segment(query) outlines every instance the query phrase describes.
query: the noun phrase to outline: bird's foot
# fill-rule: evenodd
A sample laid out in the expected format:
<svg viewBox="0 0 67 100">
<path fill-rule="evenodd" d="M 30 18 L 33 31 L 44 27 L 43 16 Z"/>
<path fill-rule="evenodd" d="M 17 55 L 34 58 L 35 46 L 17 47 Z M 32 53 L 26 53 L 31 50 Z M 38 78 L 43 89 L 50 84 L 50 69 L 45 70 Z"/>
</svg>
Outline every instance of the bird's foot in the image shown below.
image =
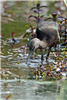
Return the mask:
<svg viewBox="0 0 67 100">
<path fill-rule="evenodd" d="M 48 64 L 48 57 L 46 57 L 46 61 Z"/>
<path fill-rule="evenodd" d="M 46 62 L 48 59 L 48 57 L 46 57 Z"/>
</svg>

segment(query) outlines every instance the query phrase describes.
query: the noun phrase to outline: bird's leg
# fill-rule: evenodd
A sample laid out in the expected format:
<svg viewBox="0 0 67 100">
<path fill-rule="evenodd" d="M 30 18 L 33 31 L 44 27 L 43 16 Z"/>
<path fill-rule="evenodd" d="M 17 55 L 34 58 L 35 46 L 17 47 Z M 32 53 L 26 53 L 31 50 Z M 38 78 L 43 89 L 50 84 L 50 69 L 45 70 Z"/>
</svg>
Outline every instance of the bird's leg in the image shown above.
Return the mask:
<svg viewBox="0 0 67 100">
<path fill-rule="evenodd" d="M 43 54 L 43 50 L 41 48 L 41 66 L 43 63 L 43 59 L 44 61 Z"/>
<path fill-rule="evenodd" d="M 51 50 L 51 47 L 49 47 L 47 56 L 46 57 L 46 62 L 48 58 Z"/>
</svg>

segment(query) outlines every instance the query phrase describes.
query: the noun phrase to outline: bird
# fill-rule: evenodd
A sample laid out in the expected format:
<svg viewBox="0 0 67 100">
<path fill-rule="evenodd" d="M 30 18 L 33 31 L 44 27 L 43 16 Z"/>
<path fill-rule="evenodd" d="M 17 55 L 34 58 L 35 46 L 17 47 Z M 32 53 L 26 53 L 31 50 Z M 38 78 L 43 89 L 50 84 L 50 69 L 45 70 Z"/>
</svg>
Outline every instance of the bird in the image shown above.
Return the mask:
<svg viewBox="0 0 67 100">
<path fill-rule="evenodd" d="M 39 49 L 41 50 L 41 64 L 43 64 L 43 49 L 47 49 L 45 48 L 49 47 L 48 52 L 46 57 L 46 61 L 48 59 L 49 55 L 50 52 L 52 47 L 56 45 L 56 44 L 60 42 L 60 35 L 58 30 L 59 28 L 58 23 L 53 21 L 43 21 L 40 23 L 38 23 L 36 30 L 36 37 L 31 40 L 29 44 L 29 53 L 26 63 L 27 63 L 30 58 L 30 57 L 34 50 Z"/>
</svg>

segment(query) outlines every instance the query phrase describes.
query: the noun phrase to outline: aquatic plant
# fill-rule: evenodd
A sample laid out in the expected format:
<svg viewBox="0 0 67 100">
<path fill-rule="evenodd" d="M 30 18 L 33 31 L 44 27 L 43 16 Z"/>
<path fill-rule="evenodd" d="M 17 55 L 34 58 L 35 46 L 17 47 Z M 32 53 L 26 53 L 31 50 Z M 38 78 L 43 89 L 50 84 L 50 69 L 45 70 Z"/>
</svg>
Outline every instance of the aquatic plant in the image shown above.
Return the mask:
<svg viewBox="0 0 67 100">
<path fill-rule="evenodd" d="M 35 17 L 36 21 L 37 23 L 38 21 L 38 23 L 42 21 L 42 19 L 40 19 L 46 15 L 40 15 L 40 12 L 41 14 L 43 10 L 40 8 L 44 8 L 48 6 L 40 6 L 40 4 L 36 4 L 38 5 L 35 7 L 33 7 L 29 10 L 34 10 L 35 13 L 37 13 L 37 16 L 31 15 L 27 18 L 30 18 L 34 19 Z"/>
</svg>

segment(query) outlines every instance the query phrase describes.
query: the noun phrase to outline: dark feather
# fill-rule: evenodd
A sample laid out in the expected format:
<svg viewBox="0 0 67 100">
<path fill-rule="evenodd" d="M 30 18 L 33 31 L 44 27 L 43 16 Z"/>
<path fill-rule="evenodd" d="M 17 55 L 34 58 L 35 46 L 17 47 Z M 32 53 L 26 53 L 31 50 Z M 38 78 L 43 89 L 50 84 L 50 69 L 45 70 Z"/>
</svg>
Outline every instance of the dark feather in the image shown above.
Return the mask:
<svg viewBox="0 0 67 100">
<path fill-rule="evenodd" d="M 43 39 L 46 34 L 46 39 L 47 41 L 50 35 L 52 38 L 51 34 L 55 31 L 53 30 L 58 30 L 58 26 L 54 21 L 48 22 L 50 21 L 45 21 L 40 23 L 39 23 L 36 31 L 36 35 L 38 39 L 43 40 Z M 52 33 L 52 31 L 53 31 L 53 32 Z M 54 35 L 55 35 L 55 34 L 54 33 Z"/>
</svg>

